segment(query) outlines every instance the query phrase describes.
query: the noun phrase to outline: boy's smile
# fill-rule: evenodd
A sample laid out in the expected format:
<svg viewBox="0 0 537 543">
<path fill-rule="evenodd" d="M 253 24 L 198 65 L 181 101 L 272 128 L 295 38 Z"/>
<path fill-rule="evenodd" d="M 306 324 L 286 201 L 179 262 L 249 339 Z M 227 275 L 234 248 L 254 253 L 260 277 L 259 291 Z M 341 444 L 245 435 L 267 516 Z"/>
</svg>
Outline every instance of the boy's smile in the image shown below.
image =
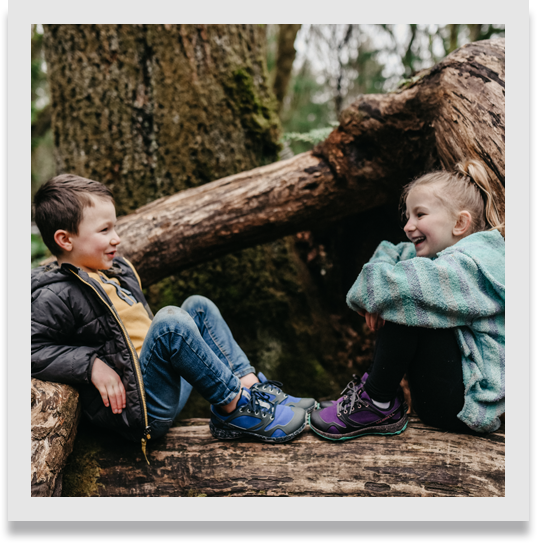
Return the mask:
<svg viewBox="0 0 537 543">
<path fill-rule="evenodd" d="M 72 264 L 88 272 L 109 269 L 116 254 L 120 239 L 115 230 L 116 216 L 114 204 L 110 200 L 92 196 L 93 206 L 84 208 L 82 219 L 79 226 L 77 235 L 62 231 L 57 232 L 65 232 L 61 246 L 65 252 L 57 259 L 60 265 L 65 262 Z"/>
<path fill-rule="evenodd" d="M 433 187 L 419 186 L 410 191 L 406 200 L 407 220 L 404 230 L 410 241 L 414 243 L 417 256 L 433 258 L 441 251 L 455 244 L 461 237 L 454 235 L 454 230 L 457 220 L 435 195 Z"/>
</svg>

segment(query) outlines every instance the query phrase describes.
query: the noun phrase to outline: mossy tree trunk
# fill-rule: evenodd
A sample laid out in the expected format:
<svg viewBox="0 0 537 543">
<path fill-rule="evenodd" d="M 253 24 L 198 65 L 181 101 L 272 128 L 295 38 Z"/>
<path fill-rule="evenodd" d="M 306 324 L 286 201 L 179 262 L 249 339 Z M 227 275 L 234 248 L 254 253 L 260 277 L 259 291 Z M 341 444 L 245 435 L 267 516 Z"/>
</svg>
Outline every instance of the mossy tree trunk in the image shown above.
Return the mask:
<svg viewBox="0 0 537 543">
<path fill-rule="evenodd" d="M 48 69 L 58 172 L 71 172 L 103 182 L 113 190 L 119 214 L 127 213 L 159 197 L 272 161 L 277 158 L 279 129 L 274 98 L 266 84 L 265 47 L 265 28 L 261 25 L 44 25 L 45 52 Z"/>
<path fill-rule="evenodd" d="M 268 84 L 265 53 L 265 29 L 263 25 L 44 25 L 44 40 L 50 88 L 57 171 L 74 173 L 106 183 L 113 190 L 119 215 L 126 214 L 155 199 L 277 160 L 279 131 L 276 100 Z M 307 289 L 308 277 L 291 238 L 228 255 L 184 272 L 169 270 L 170 277 L 150 286 L 145 292 L 154 312 L 166 305 L 180 305 L 187 296 L 196 293 L 214 299 L 255 368 L 285 382 L 299 381 L 294 393 L 328 396 L 340 387 L 322 367 L 322 352 L 326 352 L 327 327 L 322 317 L 313 315 Z M 199 410 L 203 404 L 196 395 L 193 410 L 186 409 L 189 416 L 208 414 Z"/>
</svg>

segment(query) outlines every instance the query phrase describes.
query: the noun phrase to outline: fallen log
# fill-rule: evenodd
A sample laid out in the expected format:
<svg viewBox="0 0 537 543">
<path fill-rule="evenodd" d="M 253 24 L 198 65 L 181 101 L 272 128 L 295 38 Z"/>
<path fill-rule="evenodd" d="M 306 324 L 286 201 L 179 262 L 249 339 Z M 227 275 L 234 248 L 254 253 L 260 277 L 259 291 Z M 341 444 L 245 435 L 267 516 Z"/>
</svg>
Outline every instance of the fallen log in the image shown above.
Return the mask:
<svg viewBox="0 0 537 543">
<path fill-rule="evenodd" d="M 119 251 L 134 263 L 145 287 L 173 273 L 225 254 L 362 212 L 398 198 L 402 185 L 421 173 L 440 167 L 451 168 L 462 158 L 477 158 L 484 162 L 493 182 L 493 190 L 503 203 L 505 175 L 505 90 L 505 41 L 501 39 L 476 42 L 462 47 L 431 68 L 422 72 L 396 92 L 380 95 L 363 95 L 341 114 L 340 125 L 315 150 L 284 161 L 237 174 L 157 200 L 118 220 L 118 232 L 123 241 Z"/>
<path fill-rule="evenodd" d="M 80 414 L 79 394 L 73 387 L 59 383 L 45 382 L 32 378 L 31 383 L 31 497 L 41 497 L 60 496 L 62 488 L 62 472 L 68 456 L 72 450 Z"/>
<path fill-rule="evenodd" d="M 504 425 L 495 433 L 481 437 L 444 432 L 425 425 L 412 416 L 407 430 L 398 436 L 364 436 L 359 439 L 337 442 L 324 440 L 307 428 L 300 436 L 286 444 L 266 444 L 242 440 L 225 442 L 216 440 L 210 433 L 207 419 L 193 419 L 182 421 L 182 426 L 172 428 L 164 438 L 152 442 L 149 448 L 149 466 L 145 461 L 138 446 L 125 441 L 119 442 L 114 436 L 100 437 L 100 444 L 91 461 L 94 479 L 90 492 L 73 494 L 111 497 L 134 496 L 164 497 L 177 496 L 337 496 L 489 497 L 505 495 L 505 438 Z"/>
<path fill-rule="evenodd" d="M 122 239 L 120 252 L 135 264 L 144 285 L 148 286 L 172 273 L 227 253 L 362 212 L 397 198 L 402 185 L 416 175 L 435 167 L 450 167 L 465 156 L 479 158 L 485 163 L 493 181 L 494 190 L 503 202 L 505 175 L 504 149 L 505 131 L 504 97 L 505 75 L 505 40 L 490 40 L 470 44 L 459 49 L 431 69 L 423 71 L 397 91 L 384 95 L 364 95 L 342 113 L 339 127 L 313 152 L 232 176 L 152 202 L 118 221 L 118 231 Z M 36 492 L 57 492 L 58 471 L 70 449 L 72 427 L 56 430 L 61 437 L 53 447 L 45 445 L 55 440 L 43 441 L 31 473 Z M 66 423 L 71 419 L 50 409 L 40 414 L 51 418 L 44 426 Z M 65 443 L 65 453 L 56 455 L 56 448 Z M 72 394 L 67 386 L 59 396 Z M 53 466 L 47 476 L 43 466 Z M 71 407 L 74 418 L 76 400 Z M 53 459 L 46 459 L 47 450 Z"/>
</svg>

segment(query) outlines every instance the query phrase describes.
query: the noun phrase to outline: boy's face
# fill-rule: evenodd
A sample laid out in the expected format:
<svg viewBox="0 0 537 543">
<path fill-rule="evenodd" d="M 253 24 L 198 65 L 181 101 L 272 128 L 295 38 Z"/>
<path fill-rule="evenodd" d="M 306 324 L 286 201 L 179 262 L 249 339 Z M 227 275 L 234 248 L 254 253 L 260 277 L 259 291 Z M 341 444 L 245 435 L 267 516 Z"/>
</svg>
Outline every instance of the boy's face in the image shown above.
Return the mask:
<svg viewBox="0 0 537 543">
<path fill-rule="evenodd" d="M 454 230 L 457 220 L 434 194 L 434 187 L 423 186 L 412 189 L 408 195 L 406 203 L 407 213 L 407 221 L 404 230 L 410 241 L 414 243 L 417 256 L 433 258 L 439 252 L 456 243 L 459 239 L 454 234 Z"/>
<path fill-rule="evenodd" d="M 116 219 L 115 207 L 111 201 L 106 199 L 92 196 L 93 206 L 84 208 L 83 217 L 79 225 L 78 234 L 67 234 L 70 243 L 59 260 L 70 263 L 88 272 L 93 272 L 110 268 L 120 242 L 120 238 L 115 231 Z"/>
</svg>

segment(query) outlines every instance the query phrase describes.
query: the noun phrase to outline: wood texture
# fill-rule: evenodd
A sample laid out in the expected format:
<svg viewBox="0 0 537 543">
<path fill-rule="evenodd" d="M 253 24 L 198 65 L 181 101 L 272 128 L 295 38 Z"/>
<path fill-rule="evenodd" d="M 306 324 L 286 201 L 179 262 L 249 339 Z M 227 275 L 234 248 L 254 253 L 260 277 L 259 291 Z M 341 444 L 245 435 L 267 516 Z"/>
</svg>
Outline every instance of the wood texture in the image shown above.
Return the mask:
<svg viewBox="0 0 537 543">
<path fill-rule="evenodd" d="M 332 221 L 342 216 L 362 211 L 383 203 L 386 197 L 385 193 L 362 193 L 359 185 L 344 183 L 334 177 L 325 161 L 309 153 L 304 153 L 290 159 L 235 175 L 155 201 L 118 220 L 117 231 L 122 240 L 118 251 L 134 263 L 145 286 L 151 284 L 176 271 L 242 248 L 279 238 L 297 230 Z"/>
<path fill-rule="evenodd" d="M 44 24 L 44 45 L 50 92 L 57 173 L 73 173 L 103 182 L 113 190 L 119 214 L 128 213 L 158 198 L 276 160 L 280 127 L 276 111 L 276 101 L 269 86 L 266 68 L 266 46 L 265 25 L 196 24 Z"/>
<path fill-rule="evenodd" d="M 31 496 L 40 497 L 61 496 L 62 480 L 61 474 L 68 456 L 72 450 L 80 414 L 80 408 L 78 400 L 79 394 L 75 389 L 67 385 L 32 379 L 31 384 Z"/>
<path fill-rule="evenodd" d="M 206 419 L 191 419 L 185 426 L 172 428 L 165 437 L 152 443 L 149 448 L 150 466 L 146 464 L 136 444 L 111 442 L 105 445 L 97 459 L 100 466 L 98 496 L 380 496 L 467 497 L 503 496 L 505 492 L 505 458 L 504 427 L 487 437 L 480 437 L 443 432 L 424 425 L 416 418 L 412 417 L 407 430 L 398 436 L 368 436 L 342 442 L 331 442 L 319 437 L 308 428 L 294 440 L 285 444 L 267 444 L 243 441 L 222 442 L 212 438 Z"/>
<path fill-rule="evenodd" d="M 397 199 L 403 185 L 418 175 L 436 168 L 451 168 L 462 158 L 478 158 L 484 162 L 492 179 L 493 188 L 502 209 L 504 198 L 505 166 L 504 62 L 505 40 L 488 40 L 462 47 L 433 68 L 426 70 L 396 92 L 380 95 L 364 95 L 342 113 L 339 126 L 311 153 L 305 153 L 288 160 L 237 174 L 155 201 L 120 219 L 117 227 L 122 240 L 120 252 L 134 263 L 146 286 L 174 272 L 234 251 L 341 219 Z"/>
</svg>

